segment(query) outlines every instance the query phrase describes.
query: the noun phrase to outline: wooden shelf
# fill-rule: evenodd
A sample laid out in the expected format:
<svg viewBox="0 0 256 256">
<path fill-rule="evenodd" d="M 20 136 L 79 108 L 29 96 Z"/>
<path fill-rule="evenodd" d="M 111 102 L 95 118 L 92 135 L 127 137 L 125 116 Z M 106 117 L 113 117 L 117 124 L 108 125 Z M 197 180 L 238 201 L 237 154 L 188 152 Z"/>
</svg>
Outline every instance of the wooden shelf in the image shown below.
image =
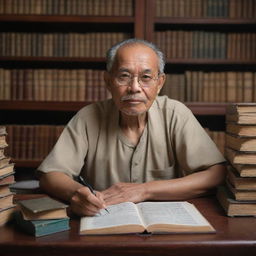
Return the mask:
<svg viewBox="0 0 256 256">
<path fill-rule="evenodd" d="M 254 65 L 256 64 L 256 60 L 244 60 L 238 59 L 240 60 L 219 59 L 198 59 L 194 58 L 196 59 L 167 59 L 166 62 L 167 64 L 176 65 L 192 65 L 190 66 L 197 65 Z"/>
<path fill-rule="evenodd" d="M 0 109 L 5 110 L 29 110 L 36 111 L 40 110 L 45 111 L 77 111 L 83 107 L 91 103 L 92 102 L 58 102 L 26 101 L 0 101 Z M 189 103 L 185 103 L 192 111 L 195 115 L 225 115 L 225 113 L 226 103 L 214 103 L 192 102 L 187 102 Z"/>
<path fill-rule="evenodd" d="M 41 160 L 30 160 L 22 159 L 24 160 L 16 159 L 12 159 L 12 162 L 15 163 L 15 167 L 19 167 L 32 168 L 37 168 L 40 164 L 43 161 Z"/>
<path fill-rule="evenodd" d="M 78 16 L 74 15 L 70 16 L 60 15 L 0 15 L 0 22 L 28 22 L 35 23 L 33 22 L 54 23 L 133 23 L 134 21 L 134 17 L 132 16 Z"/>
<path fill-rule="evenodd" d="M 188 102 L 186 103 L 185 103 L 188 108 L 190 108 L 194 115 L 225 115 L 227 103 L 212 103 L 194 102 Z"/>
<path fill-rule="evenodd" d="M 0 56 L 0 63 L 1 61 L 6 62 L 6 61 L 11 62 L 45 62 L 64 62 L 81 63 L 85 62 L 98 63 L 105 63 L 105 58 L 101 57 L 103 58 L 84 57 L 42 57 L 4 57 Z"/>
<path fill-rule="evenodd" d="M 193 24 L 198 25 L 203 24 L 208 25 L 212 24 L 221 25 L 251 25 L 256 25 L 256 19 L 241 19 L 221 18 L 180 18 L 162 17 L 158 17 L 154 19 L 154 22 L 160 24 L 176 24 L 174 25 L 181 24 Z"/>
<path fill-rule="evenodd" d="M 16 100 L 14 101 L 0 101 L 0 109 L 3 110 L 29 110 L 36 111 L 40 110 L 45 111 L 77 111 L 83 107 L 91 103 L 92 102 L 56 102 L 38 101 L 34 101 Z"/>
<path fill-rule="evenodd" d="M 0 55 L 0 62 L 49 62 L 54 63 L 52 62 L 65 63 L 67 62 L 72 63 L 105 63 L 105 58 L 81 57 L 82 58 L 74 57 L 1 57 Z M 220 59 L 198 59 L 194 58 L 196 59 L 168 59 L 166 60 L 166 64 L 171 65 L 192 65 L 190 66 L 197 65 L 251 65 L 256 65 L 256 60 L 244 60 L 238 59 L 240 60 Z"/>
</svg>

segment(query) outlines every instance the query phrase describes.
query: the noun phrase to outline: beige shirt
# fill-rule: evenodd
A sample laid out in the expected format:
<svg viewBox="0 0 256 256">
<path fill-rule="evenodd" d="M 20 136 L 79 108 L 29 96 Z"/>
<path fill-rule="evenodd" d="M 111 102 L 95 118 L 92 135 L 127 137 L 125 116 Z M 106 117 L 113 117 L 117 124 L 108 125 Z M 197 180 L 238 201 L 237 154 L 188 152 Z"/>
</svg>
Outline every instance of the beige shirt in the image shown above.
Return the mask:
<svg viewBox="0 0 256 256">
<path fill-rule="evenodd" d="M 37 170 L 44 172 L 59 171 L 75 177 L 81 174 L 95 189 L 100 191 L 107 188 L 113 184 L 119 182 L 131 182 L 140 183 L 155 180 L 171 179 L 204 169 L 218 163 L 224 162 L 225 160 L 214 143 L 203 129 L 189 109 L 184 105 L 177 101 L 168 99 L 165 95 L 156 99 L 148 112 L 148 122 L 141 137 L 137 146 L 132 145 L 127 138 L 122 133 L 119 126 L 119 112 L 112 100 L 103 101 L 85 107 L 76 114 L 67 125 L 53 149 Z"/>
</svg>

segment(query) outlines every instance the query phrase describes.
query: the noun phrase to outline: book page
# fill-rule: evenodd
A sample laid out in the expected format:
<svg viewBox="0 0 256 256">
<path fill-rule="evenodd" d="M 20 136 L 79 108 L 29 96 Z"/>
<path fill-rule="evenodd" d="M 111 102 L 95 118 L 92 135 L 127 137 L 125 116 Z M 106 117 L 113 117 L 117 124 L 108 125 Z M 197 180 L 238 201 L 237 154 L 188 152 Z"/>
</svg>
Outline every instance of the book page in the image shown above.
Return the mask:
<svg viewBox="0 0 256 256">
<path fill-rule="evenodd" d="M 141 215 L 143 219 L 144 224 L 146 227 L 150 225 L 163 223 L 164 224 L 186 225 L 193 226 L 206 226 L 210 224 L 207 221 L 193 205 L 187 202 L 145 202 L 137 204 L 137 206 Z"/>
<path fill-rule="evenodd" d="M 100 212 L 100 213 L 95 216 L 89 217 L 83 217 L 81 218 L 80 227 L 80 232 L 84 230 L 101 229 L 119 226 L 128 225 L 142 225 L 141 219 L 138 213 L 138 211 L 135 204 L 130 202 L 124 202 L 126 203 L 115 204 L 117 205 L 112 205 L 107 207 L 108 213 L 103 209 Z"/>
</svg>

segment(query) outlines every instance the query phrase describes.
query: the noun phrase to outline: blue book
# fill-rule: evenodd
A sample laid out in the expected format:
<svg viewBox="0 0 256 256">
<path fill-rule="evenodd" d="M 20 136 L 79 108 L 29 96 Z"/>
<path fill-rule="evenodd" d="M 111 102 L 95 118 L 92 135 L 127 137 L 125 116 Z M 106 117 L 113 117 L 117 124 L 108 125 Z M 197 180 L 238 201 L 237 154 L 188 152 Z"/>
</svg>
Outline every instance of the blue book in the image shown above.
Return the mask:
<svg viewBox="0 0 256 256">
<path fill-rule="evenodd" d="M 56 219 L 48 220 L 24 220 L 20 211 L 16 212 L 15 213 L 15 219 L 18 227 L 22 229 L 25 232 L 36 237 L 38 237 L 48 235 L 59 232 L 68 230 L 70 229 L 69 224 L 69 218 Z"/>
</svg>

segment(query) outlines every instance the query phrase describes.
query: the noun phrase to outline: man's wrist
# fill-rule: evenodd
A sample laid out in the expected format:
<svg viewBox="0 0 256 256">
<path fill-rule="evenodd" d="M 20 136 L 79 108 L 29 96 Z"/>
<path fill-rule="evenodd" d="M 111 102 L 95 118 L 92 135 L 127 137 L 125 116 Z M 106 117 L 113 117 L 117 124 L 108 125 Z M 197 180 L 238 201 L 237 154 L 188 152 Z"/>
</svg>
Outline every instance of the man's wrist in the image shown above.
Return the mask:
<svg viewBox="0 0 256 256">
<path fill-rule="evenodd" d="M 71 190 L 68 196 L 68 201 L 71 203 L 72 198 L 77 194 L 78 190 L 82 188 L 83 187 L 85 187 L 83 185 L 77 182 L 76 182 L 75 186 L 72 190 L 72 192 Z"/>
<path fill-rule="evenodd" d="M 152 199 L 151 196 L 151 191 L 150 186 L 151 188 L 150 182 L 145 183 L 141 184 L 143 185 L 143 201 L 146 201 Z"/>
</svg>

